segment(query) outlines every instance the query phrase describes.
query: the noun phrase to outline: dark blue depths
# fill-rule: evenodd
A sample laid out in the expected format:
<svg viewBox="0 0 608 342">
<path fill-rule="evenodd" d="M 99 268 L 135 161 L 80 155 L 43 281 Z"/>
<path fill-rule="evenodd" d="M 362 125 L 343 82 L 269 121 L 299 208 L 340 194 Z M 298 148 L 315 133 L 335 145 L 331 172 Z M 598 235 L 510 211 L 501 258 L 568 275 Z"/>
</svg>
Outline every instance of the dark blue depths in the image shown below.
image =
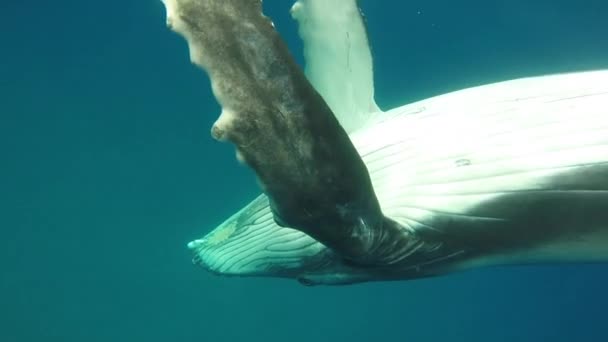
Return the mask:
<svg viewBox="0 0 608 342">
<path fill-rule="evenodd" d="M 507 268 L 475 271 L 434 279 L 407 282 L 369 284 L 340 288 L 303 288 L 292 281 L 215 278 L 192 266 L 185 242 L 199 237 L 258 193 L 253 174 L 236 163 L 232 147 L 213 142 L 207 132 L 219 111 L 203 73 L 189 64 L 185 42 L 164 27 L 164 9 L 158 1 L 64 1 L 1 2 L 0 32 L 0 342 L 35 341 L 377 341 L 607 341 L 608 265 L 581 265 Z M 367 0 L 363 2 L 375 54 L 377 101 L 385 108 L 464 87 L 523 76 L 608 67 L 608 2 L 597 0 L 565 1 L 425 1 Z M 288 15 L 289 1 L 266 0 L 265 6 L 297 56 L 302 52 L 295 28 Z"/>
</svg>

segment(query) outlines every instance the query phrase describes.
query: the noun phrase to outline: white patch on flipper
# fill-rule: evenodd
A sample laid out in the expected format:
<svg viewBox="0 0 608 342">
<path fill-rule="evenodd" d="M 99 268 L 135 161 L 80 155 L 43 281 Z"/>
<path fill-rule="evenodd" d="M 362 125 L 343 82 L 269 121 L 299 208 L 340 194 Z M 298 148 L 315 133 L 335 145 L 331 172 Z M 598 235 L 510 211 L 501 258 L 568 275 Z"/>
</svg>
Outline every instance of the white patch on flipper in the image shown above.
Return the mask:
<svg viewBox="0 0 608 342">
<path fill-rule="evenodd" d="M 246 161 L 241 151 L 237 148 L 235 152 L 237 161 L 241 164 L 244 165 L 246 165 Z"/>
<path fill-rule="evenodd" d="M 175 0 L 162 0 L 160 1 L 164 4 L 166 11 L 166 16 L 167 24 L 169 24 L 172 20 L 173 14 L 174 16 Z"/>
<path fill-rule="evenodd" d="M 161 0 L 165 7 L 166 11 L 166 22 L 167 26 L 173 30 L 178 31 L 181 25 L 183 26 L 178 15 L 176 15 L 176 10 L 178 6 L 177 4 L 177 0 Z"/>
<path fill-rule="evenodd" d="M 292 17 L 299 22 L 299 33 L 304 43 L 304 53 L 306 61 L 306 75 L 315 88 L 323 97 L 334 113 L 340 123 L 347 132 L 352 132 L 364 126 L 372 113 L 376 113 L 380 111 L 374 100 L 373 70 L 372 57 L 365 27 L 355 0 L 300 0 L 293 5 L 291 11 Z"/>
<path fill-rule="evenodd" d="M 203 62 L 204 60 L 204 55 L 199 46 L 193 43 L 190 31 L 187 28 L 185 24 L 181 19 L 178 13 L 179 9 L 179 5 L 176 0 L 161 0 L 165 6 L 166 12 L 166 23 L 169 28 L 175 32 L 181 34 L 188 43 L 190 61 L 194 64 L 206 69 L 206 67 Z"/>
</svg>

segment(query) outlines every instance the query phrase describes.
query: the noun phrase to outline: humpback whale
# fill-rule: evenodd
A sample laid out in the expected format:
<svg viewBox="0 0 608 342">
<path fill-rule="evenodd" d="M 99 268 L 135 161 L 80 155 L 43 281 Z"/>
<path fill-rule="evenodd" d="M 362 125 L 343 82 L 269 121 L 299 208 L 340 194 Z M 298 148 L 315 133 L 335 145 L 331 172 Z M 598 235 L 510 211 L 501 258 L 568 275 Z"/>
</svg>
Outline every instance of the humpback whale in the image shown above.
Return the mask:
<svg viewBox="0 0 608 342">
<path fill-rule="evenodd" d="M 292 8 L 304 46 L 306 69 L 301 70 L 269 18 L 263 14 L 261 0 L 164 0 L 168 26 L 187 40 L 191 61 L 209 74 L 213 93 L 223 110 L 211 130 L 212 137 L 234 143 L 239 158 L 255 172 L 264 193 L 202 238 L 189 243 L 196 264 L 217 275 L 294 278 L 306 285 L 339 285 L 373 281 L 402 280 L 441 275 L 477 267 L 513 264 L 608 261 L 608 71 L 593 71 L 526 78 L 465 89 L 383 111 L 374 100 L 372 57 L 365 26 L 356 0 L 298 0 Z"/>
</svg>

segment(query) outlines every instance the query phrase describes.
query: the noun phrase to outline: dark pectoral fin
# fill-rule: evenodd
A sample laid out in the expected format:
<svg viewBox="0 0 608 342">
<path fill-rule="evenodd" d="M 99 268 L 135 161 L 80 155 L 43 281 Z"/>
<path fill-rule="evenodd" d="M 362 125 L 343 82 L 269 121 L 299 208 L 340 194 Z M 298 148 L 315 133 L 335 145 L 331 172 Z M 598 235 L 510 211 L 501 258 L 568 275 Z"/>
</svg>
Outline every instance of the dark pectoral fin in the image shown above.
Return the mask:
<svg viewBox="0 0 608 342">
<path fill-rule="evenodd" d="M 366 167 L 346 134 L 320 95 L 315 91 L 293 59 L 270 20 L 263 15 L 260 0 L 165 0 L 169 26 L 188 40 L 192 61 L 209 74 L 215 96 L 222 107 L 222 113 L 212 129 L 214 137 L 231 141 L 244 161 L 255 170 L 270 201 L 277 222 L 303 231 L 347 258 L 364 262 L 379 262 L 373 252 L 379 249 L 379 243 L 386 241 L 388 229 L 374 193 Z"/>
</svg>

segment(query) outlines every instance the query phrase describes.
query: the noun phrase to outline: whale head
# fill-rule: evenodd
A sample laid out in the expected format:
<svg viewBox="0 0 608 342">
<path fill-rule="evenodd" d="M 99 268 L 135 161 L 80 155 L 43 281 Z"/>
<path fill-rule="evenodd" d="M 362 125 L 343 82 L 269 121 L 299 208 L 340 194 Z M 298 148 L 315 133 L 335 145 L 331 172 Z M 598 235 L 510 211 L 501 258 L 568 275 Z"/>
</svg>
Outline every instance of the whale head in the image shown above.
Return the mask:
<svg viewBox="0 0 608 342">
<path fill-rule="evenodd" d="M 275 221 L 266 196 L 262 195 L 214 229 L 201 239 L 190 242 L 188 246 L 194 254 L 193 263 L 216 275 L 250 277 L 270 277 L 296 279 L 304 285 L 341 285 L 367 281 L 370 277 L 364 269 L 360 269 L 351 265 L 325 246 L 311 237 L 300 231 L 286 227 L 279 226 Z"/>
</svg>

